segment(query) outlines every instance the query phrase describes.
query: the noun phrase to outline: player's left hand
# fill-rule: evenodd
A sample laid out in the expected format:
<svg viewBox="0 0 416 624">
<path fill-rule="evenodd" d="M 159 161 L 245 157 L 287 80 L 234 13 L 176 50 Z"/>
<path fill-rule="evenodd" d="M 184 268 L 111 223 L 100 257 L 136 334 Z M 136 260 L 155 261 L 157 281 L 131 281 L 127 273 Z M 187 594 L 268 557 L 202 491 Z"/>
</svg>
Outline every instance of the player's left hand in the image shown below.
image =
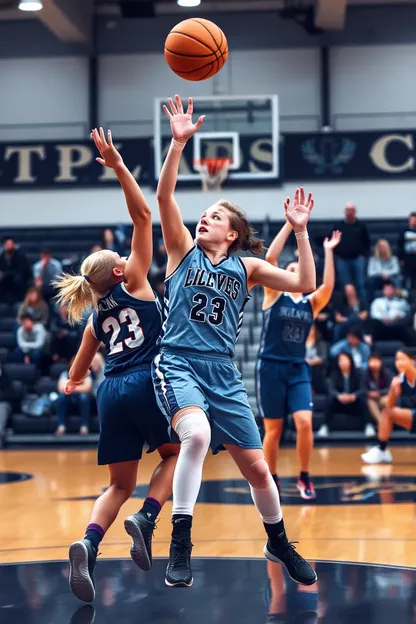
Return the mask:
<svg viewBox="0 0 416 624">
<path fill-rule="evenodd" d="M 331 240 L 327 237 L 328 238 L 325 238 L 323 245 L 325 249 L 334 249 L 340 242 L 342 238 L 342 233 L 338 230 L 336 230 L 332 232 Z"/>
<path fill-rule="evenodd" d="M 287 220 L 292 226 L 295 232 L 299 232 L 305 229 L 309 220 L 310 214 L 314 205 L 314 200 L 310 192 L 305 200 L 305 192 L 303 188 L 297 188 L 294 197 L 293 204 L 291 204 L 290 196 L 285 199 L 285 215 Z"/>
<path fill-rule="evenodd" d="M 68 379 L 65 384 L 64 391 L 65 395 L 71 395 L 82 382 L 77 383 L 72 381 L 69 379 Z"/>
<path fill-rule="evenodd" d="M 114 169 L 124 164 L 121 156 L 113 144 L 111 130 L 108 130 L 107 137 L 105 135 L 103 128 L 98 129 L 94 129 L 91 134 L 91 136 L 102 158 L 96 158 L 97 162 L 106 167 Z"/>
</svg>

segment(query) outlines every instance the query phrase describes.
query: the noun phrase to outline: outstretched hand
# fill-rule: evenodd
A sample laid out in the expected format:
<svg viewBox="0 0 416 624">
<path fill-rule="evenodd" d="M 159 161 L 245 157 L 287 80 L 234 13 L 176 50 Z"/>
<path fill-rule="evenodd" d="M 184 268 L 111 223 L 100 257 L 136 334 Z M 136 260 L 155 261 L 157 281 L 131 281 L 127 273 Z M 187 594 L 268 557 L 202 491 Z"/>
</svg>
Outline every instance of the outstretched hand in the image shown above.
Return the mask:
<svg viewBox="0 0 416 624">
<path fill-rule="evenodd" d="M 331 240 L 327 236 L 325 239 L 323 245 L 325 249 L 329 249 L 333 250 L 340 242 L 342 237 L 342 233 L 338 230 L 336 230 L 332 232 Z"/>
<path fill-rule="evenodd" d="M 113 144 L 111 130 L 108 130 L 107 137 L 106 139 L 102 126 L 100 129 L 94 129 L 91 134 L 91 136 L 102 158 L 96 158 L 97 162 L 106 167 L 115 169 L 118 166 L 123 165 L 123 159 Z"/>
<path fill-rule="evenodd" d="M 314 200 L 311 193 L 309 193 L 307 198 L 305 201 L 305 193 L 303 187 L 297 188 L 294 197 L 293 204 L 291 204 L 291 200 L 288 196 L 285 201 L 285 215 L 288 222 L 292 225 L 293 229 L 297 232 L 305 229 L 307 225 L 310 215 L 314 205 Z"/>
<path fill-rule="evenodd" d="M 170 97 L 168 101 L 171 110 L 165 105 L 163 105 L 163 109 L 170 122 L 173 139 L 179 142 L 184 143 L 197 132 L 204 122 L 205 116 L 201 116 L 194 125 L 192 120 L 193 110 L 193 102 L 192 98 L 188 98 L 188 106 L 187 111 L 185 114 L 183 108 L 180 96 L 176 95 L 174 100 Z"/>
</svg>

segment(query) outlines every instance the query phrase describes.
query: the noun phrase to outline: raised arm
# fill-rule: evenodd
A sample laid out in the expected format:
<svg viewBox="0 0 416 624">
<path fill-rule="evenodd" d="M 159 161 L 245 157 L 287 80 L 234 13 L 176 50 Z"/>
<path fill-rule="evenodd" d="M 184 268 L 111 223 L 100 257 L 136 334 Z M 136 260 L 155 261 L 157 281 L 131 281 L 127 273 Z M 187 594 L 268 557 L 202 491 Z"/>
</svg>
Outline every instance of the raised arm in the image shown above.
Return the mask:
<svg viewBox="0 0 416 624">
<path fill-rule="evenodd" d="M 285 202 L 285 215 L 287 220 L 292 226 L 295 231 L 299 253 L 299 273 L 293 273 L 278 268 L 263 260 L 252 258 L 242 258 L 247 270 L 249 289 L 258 283 L 264 287 L 279 291 L 286 291 L 294 293 L 310 292 L 316 288 L 316 277 L 315 264 L 307 230 L 307 225 L 314 201 L 310 193 L 305 201 L 305 194 L 303 188 L 296 189 L 293 205 L 288 197 Z"/>
<path fill-rule="evenodd" d="M 179 207 L 175 200 L 174 195 L 181 156 L 187 142 L 197 131 L 201 126 L 204 120 L 202 115 L 194 125 L 192 120 L 193 108 L 193 100 L 189 97 L 187 112 L 184 113 L 181 98 L 177 94 L 174 99 L 169 99 L 170 110 L 164 104 L 163 109 L 170 122 L 172 134 L 172 142 L 161 171 L 157 191 L 157 195 L 163 236 L 168 256 L 168 265 L 167 270 L 168 274 L 174 270 L 184 256 L 193 246 L 193 240 L 191 234 L 184 225 Z"/>
<path fill-rule="evenodd" d="M 325 258 L 323 280 L 322 284 L 310 297 L 315 318 L 324 307 L 329 303 L 334 289 L 335 281 L 334 248 L 341 242 L 342 235 L 340 231 L 337 230 L 332 233 L 331 239 L 326 238 L 323 245 L 324 247 Z"/>
<path fill-rule="evenodd" d="M 124 193 L 129 214 L 134 226 L 133 231 L 131 251 L 125 270 L 125 280 L 128 287 L 132 290 L 140 287 L 145 283 L 152 259 L 153 249 L 151 212 L 144 196 L 134 177 L 125 165 L 121 156 L 113 143 L 110 129 L 106 137 L 102 128 L 99 131 L 95 129 L 91 135 L 101 156 L 97 161 L 102 165 L 114 169 L 115 173 Z"/>
</svg>

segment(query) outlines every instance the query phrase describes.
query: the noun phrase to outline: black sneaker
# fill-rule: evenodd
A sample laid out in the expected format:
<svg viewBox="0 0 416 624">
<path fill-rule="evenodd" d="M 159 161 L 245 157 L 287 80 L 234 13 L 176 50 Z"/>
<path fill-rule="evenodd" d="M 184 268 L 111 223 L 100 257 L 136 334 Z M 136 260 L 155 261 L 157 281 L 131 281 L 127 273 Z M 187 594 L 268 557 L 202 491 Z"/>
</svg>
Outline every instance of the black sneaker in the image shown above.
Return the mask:
<svg viewBox="0 0 416 624">
<path fill-rule="evenodd" d="M 130 554 L 133 560 L 138 567 L 145 571 L 151 570 L 152 564 L 152 539 L 154 530 L 156 525 L 154 521 L 148 519 L 142 511 L 125 518 L 124 525 L 125 529 L 132 539 Z"/>
<path fill-rule="evenodd" d="M 70 564 L 69 581 L 69 585 L 72 592 L 78 599 L 87 602 L 92 602 L 95 597 L 95 590 L 94 571 L 97 555 L 97 551 L 88 539 L 83 539 L 72 544 L 69 549 L 69 560 Z"/>
<path fill-rule="evenodd" d="M 264 548 L 264 553 L 267 559 L 274 562 L 281 562 L 286 568 L 288 573 L 292 580 L 299 584 L 306 585 L 313 585 L 317 580 L 317 576 L 315 572 L 308 562 L 297 552 L 293 544 L 289 542 L 284 537 L 284 543 L 279 548 L 273 548 L 270 538 Z"/>
<path fill-rule="evenodd" d="M 193 583 L 193 579 L 191 565 L 191 560 L 192 544 L 189 537 L 173 537 L 170 546 L 170 553 L 168 565 L 166 570 L 165 581 L 166 585 L 173 587 L 191 587 Z"/>
</svg>

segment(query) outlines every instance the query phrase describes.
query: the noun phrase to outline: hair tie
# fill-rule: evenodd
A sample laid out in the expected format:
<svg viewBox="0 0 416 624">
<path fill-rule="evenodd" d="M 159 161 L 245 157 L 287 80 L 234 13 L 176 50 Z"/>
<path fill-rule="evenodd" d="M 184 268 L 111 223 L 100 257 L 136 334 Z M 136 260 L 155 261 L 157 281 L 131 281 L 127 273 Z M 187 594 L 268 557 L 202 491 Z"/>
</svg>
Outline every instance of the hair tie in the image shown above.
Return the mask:
<svg viewBox="0 0 416 624">
<path fill-rule="evenodd" d="M 88 275 L 84 274 L 83 276 L 86 281 L 89 282 L 90 282 L 90 279 Z"/>
</svg>

